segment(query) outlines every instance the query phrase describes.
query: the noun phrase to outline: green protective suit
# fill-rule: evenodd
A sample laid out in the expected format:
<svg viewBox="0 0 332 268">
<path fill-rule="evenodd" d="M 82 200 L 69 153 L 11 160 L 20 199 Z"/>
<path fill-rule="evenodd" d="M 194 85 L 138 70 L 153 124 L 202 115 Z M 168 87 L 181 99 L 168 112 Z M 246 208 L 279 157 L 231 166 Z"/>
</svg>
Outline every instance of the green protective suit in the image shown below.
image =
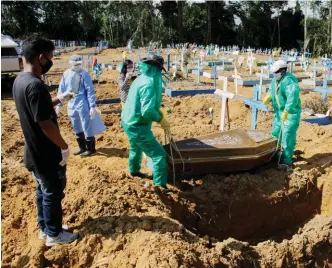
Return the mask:
<svg viewBox="0 0 332 268">
<path fill-rule="evenodd" d="M 140 171 L 143 152 L 152 159 L 153 167 L 153 176 L 154 184 L 160 186 L 166 186 L 167 180 L 167 155 L 164 149 L 155 138 L 151 130 L 152 122 L 154 121 L 158 122 L 162 119 L 159 111 L 162 99 L 162 84 L 161 71 L 155 66 L 143 63 L 139 63 L 138 65 L 141 75 L 136 78 L 129 89 L 127 100 L 122 111 L 121 118 L 123 128 L 128 136 L 130 145 L 129 164 L 129 172 L 136 173 Z"/>
<path fill-rule="evenodd" d="M 296 133 L 300 123 L 301 112 L 300 89 L 298 82 L 295 76 L 287 72 L 281 79 L 279 82 L 279 85 L 275 78 L 272 81 L 269 89 L 269 93 L 272 98 L 272 106 L 274 110 L 275 114 L 272 126 L 272 135 L 278 139 L 279 137 L 280 131 L 282 128 L 281 141 L 281 145 L 283 149 L 283 153 L 281 157 L 281 162 L 288 165 L 292 165 L 292 158 L 294 151 L 296 143 Z M 281 115 L 284 111 L 288 111 L 288 116 L 283 125 L 281 119 Z"/>
</svg>

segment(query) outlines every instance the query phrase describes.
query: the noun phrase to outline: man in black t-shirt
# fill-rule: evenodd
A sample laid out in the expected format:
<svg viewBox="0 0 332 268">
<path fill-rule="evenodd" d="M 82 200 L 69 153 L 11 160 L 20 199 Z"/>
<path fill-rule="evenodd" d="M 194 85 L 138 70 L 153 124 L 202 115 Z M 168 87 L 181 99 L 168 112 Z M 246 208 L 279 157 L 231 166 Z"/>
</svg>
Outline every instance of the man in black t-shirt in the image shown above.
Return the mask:
<svg viewBox="0 0 332 268">
<path fill-rule="evenodd" d="M 25 40 L 23 46 L 23 55 L 26 61 L 24 71 L 18 75 L 14 82 L 13 89 L 13 94 L 21 125 L 25 139 L 24 158 L 25 167 L 32 172 L 37 185 L 36 192 L 36 198 L 38 218 L 38 222 L 40 229 L 39 239 L 46 239 L 46 246 L 69 243 L 77 239 L 78 235 L 67 231 L 62 228 L 62 212 L 61 201 L 64 196 L 64 190 L 66 182 L 66 166 L 69 156 L 69 149 L 67 144 L 61 136 L 56 117 L 54 106 L 65 100 L 69 99 L 73 95 L 70 93 L 65 93 L 58 98 L 52 99 L 48 90 L 48 86 L 43 83 L 41 76 L 47 72 L 53 65 L 52 61 L 54 46 L 51 41 L 39 36 L 32 36 Z"/>
</svg>

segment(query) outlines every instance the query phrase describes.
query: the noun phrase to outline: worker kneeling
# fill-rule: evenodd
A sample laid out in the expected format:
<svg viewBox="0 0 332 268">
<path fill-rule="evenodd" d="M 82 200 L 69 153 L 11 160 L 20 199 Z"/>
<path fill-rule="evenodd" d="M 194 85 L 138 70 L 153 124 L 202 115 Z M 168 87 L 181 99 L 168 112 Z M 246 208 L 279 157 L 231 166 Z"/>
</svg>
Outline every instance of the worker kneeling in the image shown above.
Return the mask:
<svg viewBox="0 0 332 268">
<path fill-rule="evenodd" d="M 79 150 L 73 155 L 90 156 L 96 152 L 95 145 L 95 135 L 99 134 L 105 131 L 105 126 L 103 123 L 98 110 L 96 107 L 96 98 L 93 83 L 90 74 L 82 68 L 83 60 L 81 55 L 73 55 L 70 60 L 71 68 L 64 73 L 60 83 L 58 95 L 68 91 L 74 93 L 74 97 L 68 102 L 68 115 L 71 121 L 79 147 Z M 56 112 L 59 117 L 61 105 L 63 104 L 59 104 L 56 109 Z"/>
<path fill-rule="evenodd" d="M 128 96 L 121 115 L 122 126 L 128 136 L 130 145 L 129 168 L 132 176 L 145 177 L 145 175 L 140 173 L 142 157 L 143 152 L 152 159 L 153 167 L 153 176 L 154 184 L 161 187 L 166 188 L 167 180 L 167 155 L 165 150 L 157 141 L 153 135 L 151 128 L 153 121 L 158 122 L 164 130 L 170 130 L 170 125 L 160 110 L 162 98 L 162 78 L 161 72 L 163 68 L 164 61 L 162 57 L 155 56 L 151 59 L 143 59 L 138 63 L 138 67 L 141 74 L 132 84 L 129 91 Z"/>
<path fill-rule="evenodd" d="M 272 129 L 272 135 L 277 138 L 283 149 L 281 157 L 281 164 L 288 166 L 292 164 L 292 157 L 294 152 L 296 141 L 296 133 L 299 128 L 301 113 L 300 89 L 297 78 L 287 71 L 287 63 L 282 60 L 278 60 L 272 65 L 271 70 L 275 76 L 270 85 L 269 91 L 263 102 L 266 105 L 272 101 L 272 106 L 275 112 Z"/>
</svg>

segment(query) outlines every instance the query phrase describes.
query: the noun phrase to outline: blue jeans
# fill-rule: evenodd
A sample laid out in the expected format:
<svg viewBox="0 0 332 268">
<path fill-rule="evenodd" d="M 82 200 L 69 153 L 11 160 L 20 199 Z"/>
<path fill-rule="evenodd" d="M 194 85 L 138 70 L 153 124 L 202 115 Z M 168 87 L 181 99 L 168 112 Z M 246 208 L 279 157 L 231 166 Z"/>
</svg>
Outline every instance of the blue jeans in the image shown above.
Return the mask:
<svg viewBox="0 0 332 268">
<path fill-rule="evenodd" d="M 37 213 L 38 217 L 37 221 L 41 230 L 49 236 L 54 237 L 58 236 L 62 229 L 62 209 L 61 202 L 64 197 L 64 191 L 66 184 L 66 167 L 59 166 L 58 168 L 53 171 L 48 171 L 47 174 L 43 173 L 43 174 L 35 170 L 32 172 L 33 176 L 36 181 L 36 195 Z"/>
</svg>

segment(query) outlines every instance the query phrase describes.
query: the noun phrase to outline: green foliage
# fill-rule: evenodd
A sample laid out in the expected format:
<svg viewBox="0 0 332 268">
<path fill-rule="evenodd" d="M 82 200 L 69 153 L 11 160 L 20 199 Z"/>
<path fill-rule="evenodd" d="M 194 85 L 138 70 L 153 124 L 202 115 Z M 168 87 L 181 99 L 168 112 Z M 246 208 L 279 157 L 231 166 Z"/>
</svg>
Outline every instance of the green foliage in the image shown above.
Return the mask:
<svg viewBox="0 0 332 268">
<path fill-rule="evenodd" d="M 286 49 L 296 48 L 301 49 L 303 45 L 304 30 L 303 23 L 304 16 L 298 1 L 294 9 L 283 10 L 288 1 L 259 1 L 209 1 L 196 3 L 180 1 L 162 1 L 158 3 L 150 1 L 113 1 L 109 2 L 91 1 L 1 1 L 2 27 L 2 33 L 10 35 L 15 38 L 24 38 L 34 33 L 41 34 L 52 39 L 96 41 L 101 39 L 109 40 L 112 46 L 125 46 L 129 38 L 133 39 L 135 47 L 146 45 L 151 41 L 159 41 L 163 43 L 194 42 L 201 44 L 215 43 L 221 45 L 230 45 L 237 44 L 241 46 L 262 47 L 282 47 Z M 315 9 L 315 13 L 320 15 L 322 19 L 314 18 L 307 21 L 307 32 L 309 49 L 317 54 L 323 53 L 329 50 L 331 25 L 332 18 L 329 14 L 329 4 L 324 4 L 320 1 L 311 1 L 310 3 Z"/>
</svg>

